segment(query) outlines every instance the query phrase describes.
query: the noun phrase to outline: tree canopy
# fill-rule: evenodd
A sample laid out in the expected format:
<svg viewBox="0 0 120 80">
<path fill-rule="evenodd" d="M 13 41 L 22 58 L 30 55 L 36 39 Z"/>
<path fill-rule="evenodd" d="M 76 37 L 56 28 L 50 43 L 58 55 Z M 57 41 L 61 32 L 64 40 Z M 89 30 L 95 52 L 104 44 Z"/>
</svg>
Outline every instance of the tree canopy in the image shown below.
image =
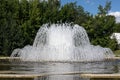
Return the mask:
<svg viewBox="0 0 120 80">
<path fill-rule="evenodd" d="M 76 6 L 76 2 L 72 3 L 68 3 L 62 6 L 59 0 L 47 0 L 49 1 L 41 0 L 0 0 L 0 55 L 4 55 L 6 56 L 10 55 L 12 51 L 16 48 L 21 48 L 26 45 L 28 44 L 32 45 L 34 39 L 37 32 L 41 25 L 45 24 L 46 23 L 55 23 L 59 22 L 66 23 L 66 22 L 71 23 L 78 24 L 82 26 L 86 29 L 90 39 L 91 43 L 92 44 L 96 45 L 100 45 L 104 47 L 108 47 L 112 49 L 112 50 L 116 50 L 117 49 L 117 45 L 115 40 L 111 40 L 110 37 L 110 35 L 114 32 L 120 32 L 120 23 L 116 23 L 115 21 L 115 17 L 113 16 L 107 15 L 109 11 L 111 8 L 111 2 L 106 2 L 106 4 L 104 7 L 100 5 L 98 7 L 98 14 L 94 16 L 88 12 L 84 10 L 83 6 L 77 5 Z"/>
</svg>

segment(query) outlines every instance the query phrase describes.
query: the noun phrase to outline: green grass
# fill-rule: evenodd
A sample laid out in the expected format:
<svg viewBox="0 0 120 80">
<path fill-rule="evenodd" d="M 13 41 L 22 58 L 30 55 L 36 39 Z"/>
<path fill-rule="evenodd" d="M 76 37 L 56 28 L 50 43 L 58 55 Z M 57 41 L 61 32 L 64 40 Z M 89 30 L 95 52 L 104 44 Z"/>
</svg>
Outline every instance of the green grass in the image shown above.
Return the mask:
<svg viewBox="0 0 120 80">
<path fill-rule="evenodd" d="M 8 57 L 10 56 L 0 55 L 0 57 Z"/>
<path fill-rule="evenodd" d="M 114 54 L 118 57 L 120 57 L 120 50 L 116 50 L 115 52 L 114 50 Z"/>
</svg>

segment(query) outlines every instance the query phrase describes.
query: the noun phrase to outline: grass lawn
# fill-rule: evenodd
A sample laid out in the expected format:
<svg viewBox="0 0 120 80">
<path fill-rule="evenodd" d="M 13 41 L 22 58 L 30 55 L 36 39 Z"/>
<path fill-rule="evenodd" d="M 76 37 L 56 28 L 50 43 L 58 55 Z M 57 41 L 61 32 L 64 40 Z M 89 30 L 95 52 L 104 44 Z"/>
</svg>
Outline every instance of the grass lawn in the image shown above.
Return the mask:
<svg viewBox="0 0 120 80">
<path fill-rule="evenodd" d="M 120 50 L 116 50 L 115 52 L 114 50 L 114 54 L 118 57 L 120 57 Z"/>
</svg>

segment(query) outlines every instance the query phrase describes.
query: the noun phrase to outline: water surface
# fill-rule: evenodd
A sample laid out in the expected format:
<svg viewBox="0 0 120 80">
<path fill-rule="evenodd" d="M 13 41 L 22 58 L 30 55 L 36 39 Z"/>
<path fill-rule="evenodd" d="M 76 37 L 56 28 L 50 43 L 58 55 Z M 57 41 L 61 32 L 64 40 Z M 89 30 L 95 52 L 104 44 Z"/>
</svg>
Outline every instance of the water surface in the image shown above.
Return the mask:
<svg viewBox="0 0 120 80">
<path fill-rule="evenodd" d="M 92 62 L 63 62 L 65 61 L 61 62 L 33 62 L 25 61 L 21 61 L 15 60 L 17 61 L 5 60 L 1 60 L 0 63 L 0 73 L 3 74 L 3 73 L 6 74 L 37 74 L 42 75 L 44 74 L 45 76 L 33 79 L 30 80 L 87 80 L 89 79 L 84 79 L 80 77 L 80 74 L 87 73 L 97 73 L 95 74 L 99 73 L 104 74 L 104 73 L 111 74 L 116 73 L 116 74 L 120 73 L 120 69 L 119 65 L 120 65 L 119 61 L 100 61 L 94 62 L 96 61 Z M 19 80 L 18 78 L 17 80 Z M 28 78 L 27 80 L 29 80 Z"/>
</svg>

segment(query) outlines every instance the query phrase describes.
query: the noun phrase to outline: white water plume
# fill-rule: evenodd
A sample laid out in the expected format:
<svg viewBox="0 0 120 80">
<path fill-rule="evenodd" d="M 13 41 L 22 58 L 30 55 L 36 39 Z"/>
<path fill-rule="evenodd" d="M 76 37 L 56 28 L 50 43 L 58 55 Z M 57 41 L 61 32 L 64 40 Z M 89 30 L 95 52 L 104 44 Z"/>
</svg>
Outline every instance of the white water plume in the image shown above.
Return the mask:
<svg viewBox="0 0 120 80">
<path fill-rule="evenodd" d="M 99 46 L 97 46 L 91 45 L 87 34 L 84 28 L 76 24 L 77 25 L 65 24 L 51 24 L 53 25 L 44 24 L 39 30 L 37 34 L 33 44 L 32 46 L 28 45 L 21 49 L 15 49 L 12 54 L 11 57 L 19 56 L 22 60 L 27 61 L 98 61 L 103 60 L 107 57 L 112 57 L 114 56 L 112 52 L 109 48 L 103 48 Z"/>
</svg>

